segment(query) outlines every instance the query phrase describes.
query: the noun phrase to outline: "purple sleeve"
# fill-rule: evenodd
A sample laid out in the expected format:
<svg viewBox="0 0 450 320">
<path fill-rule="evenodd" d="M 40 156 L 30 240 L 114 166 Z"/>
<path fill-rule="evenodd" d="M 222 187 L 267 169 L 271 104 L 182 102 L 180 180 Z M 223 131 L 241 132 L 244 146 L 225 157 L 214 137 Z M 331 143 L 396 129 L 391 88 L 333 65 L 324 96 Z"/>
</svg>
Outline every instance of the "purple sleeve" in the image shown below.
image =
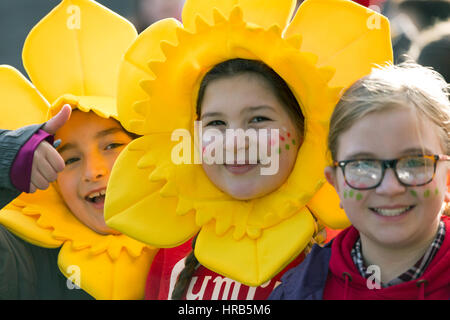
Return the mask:
<svg viewBox="0 0 450 320">
<path fill-rule="evenodd" d="M 29 193 L 29 191 L 33 159 L 34 153 L 38 146 L 43 140 L 47 140 L 51 144 L 53 144 L 54 137 L 46 132 L 42 130 L 38 130 L 22 147 L 19 151 L 15 159 L 10 171 L 10 176 L 12 184 L 20 191 Z"/>
</svg>

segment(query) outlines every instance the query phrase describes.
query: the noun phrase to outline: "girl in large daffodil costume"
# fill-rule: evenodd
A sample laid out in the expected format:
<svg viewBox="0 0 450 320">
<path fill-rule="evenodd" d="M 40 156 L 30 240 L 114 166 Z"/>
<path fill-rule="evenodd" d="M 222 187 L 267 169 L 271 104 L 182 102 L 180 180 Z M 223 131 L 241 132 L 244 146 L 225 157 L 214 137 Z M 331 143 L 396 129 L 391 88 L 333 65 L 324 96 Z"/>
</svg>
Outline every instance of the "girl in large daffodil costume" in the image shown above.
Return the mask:
<svg viewBox="0 0 450 320">
<path fill-rule="evenodd" d="M 325 181 L 323 170 L 329 162 L 326 145 L 329 118 L 342 90 L 370 71 L 377 64 L 383 64 L 392 59 L 388 21 L 384 17 L 350 1 L 338 0 L 305 0 L 293 18 L 295 1 L 249 0 L 186 0 L 182 16 L 183 24 L 173 19 L 160 20 L 142 33 L 124 56 L 119 77 L 118 102 L 119 119 L 126 129 L 143 136 L 128 145 L 118 158 L 111 175 L 105 207 L 105 218 L 108 225 L 146 243 L 163 248 L 156 257 L 148 278 L 148 298 L 225 299 L 264 299 L 269 295 L 281 273 L 301 259 L 301 253 L 324 226 L 340 229 L 349 224 L 339 206 L 339 200 Z M 196 120 L 202 120 L 201 129 L 211 126 L 220 130 L 242 128 L 274 128 L 279 129 L 277 144 L 281 171 L 288 171 L 284 178 L 276 182 L 277 173 L 264 180 L 253 173 L 264 165 L 214 164 L 210 166 L 196 162 L 195 155 L 205 152 L 194 135 L 198 127 Z M 280 97 L 281 92 L 289 92 L 295 99 L 302 116 L 295 117 Z M 289 88 L 275 87 L 263 78 L 271 72 L 280 77 Z M 227 69 L 234 63 L 251 64 L 227 75 L 218 69 Z M 295 151 L 292 168 L 284 168 L 283 156 Z M 291 122 L 291 127 L 278 121 L 284 113 Z M 193 239 L 194 252 L 183 262 Z M 183 161 L 173 159 L 182 149 Z M 277 111 L 269 116 L 263 108 Z M 186 142 L 193 149 L 180 148 Z M 249 108 L 257 111 L 248 118 Z M 186 282 L 179 291 L 179 281 Z"/>
<path fill-rule="evenodd" d="M 53 299 L 80 298 L 112 299 L 142 299 L 144 295 L 144 284 L 147 272 L 156 251 L 148 246 L 106 227 L 103 217 L 104 194 L 112 166 L 119 153 L 132 139 L 133 135 L 125 131 L 118 121 L 116 102 L 116 85 L 120 59 L 137 36 L 132 24 L 108 9 L 90 0 L 64 0 L 36 25 L 27 37 L 23 51 L 23 62 L 32 83 L 10 66 L 0 66 L 1 129 L 14 130 L 33 124 L 43 123 L 58 113 L 64 105 L 71 105 L 72 115 L 68 122 L 56 132 L 55 138 L 63 140 L 58 150 L 65 162 L 65 168 L 47 190 L 30 193 L 23 193 L 0 211 L 1 267 L 0 279 L 2 298 Z"/>
</svg>

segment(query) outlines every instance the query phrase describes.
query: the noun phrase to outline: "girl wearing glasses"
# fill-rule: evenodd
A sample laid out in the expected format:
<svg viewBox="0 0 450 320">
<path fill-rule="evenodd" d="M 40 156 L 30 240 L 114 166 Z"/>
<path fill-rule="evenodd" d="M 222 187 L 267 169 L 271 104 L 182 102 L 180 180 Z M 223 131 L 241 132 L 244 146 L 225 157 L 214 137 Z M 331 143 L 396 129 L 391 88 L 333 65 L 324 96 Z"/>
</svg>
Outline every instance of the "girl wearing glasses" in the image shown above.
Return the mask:
<svg viewBox="0 0 450 320">
<path fill-rule="evenodd" d="M 282 284 L 271 295 L 270 299 L 450 299 L 449 255 L 450 239 L 448 235 L 450 220 L 444 211 L 448 197 L 449 154 L 450 108 L 447 84 L 437 72 L 411 63 L 405 64 L 374 70 L 372 74 L 360 80 L 347 90 L 336 107 L 331 119 L 328 145 L 334 165 L 326 168 L 325 175 L 340 197 L 341 205 L 352 224 L 335 238 L 333 242 L 322 248 L 316 245 L 302 264 L 285 275 Z"/>
</svg>

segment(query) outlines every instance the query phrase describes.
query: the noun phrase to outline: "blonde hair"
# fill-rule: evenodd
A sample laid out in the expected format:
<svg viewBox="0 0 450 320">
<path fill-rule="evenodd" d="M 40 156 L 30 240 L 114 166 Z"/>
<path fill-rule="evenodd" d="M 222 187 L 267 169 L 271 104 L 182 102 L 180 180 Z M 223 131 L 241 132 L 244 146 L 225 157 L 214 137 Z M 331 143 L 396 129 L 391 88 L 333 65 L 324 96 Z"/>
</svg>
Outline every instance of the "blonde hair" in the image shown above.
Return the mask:
<svg viewBox="0 0 450 320">
<path fill-rule="evenodd" d="M 417 112 L 417 116 L 423 116 L 435 123 L 438 129 L 442 147 L 447 155 L 450 151 L 450 103 L 449 99 L 450 87 L 440 74 L 430 68 L 424 67 L 412 62 L 405 62 L 395 66 L 391 65 L 373 70 L 371 74 L 357 81 L 344 93 L 337 105 L 330 119 L 330 128 L 328 138 L 328 146 L 333 160 L 337 160 L 338 140 L 339 136 L 348 129 L 358 120 L 371 113 L 408 107 Z"/>
<path fill-rule="evenodd" d="M 413 62 L 408 61 L 395 66 L 391 65 L 373 70 L 371 74 L 357 81 L 344 93 L 337 105 L 330 119 L 330 128 L 328 138 L 328 146 L 332 159 L 336 161 L 339 145 L 339 136 L 354 125 L 356 121 L 371 113 L 402 108 L 410 108 L 416 112 L 417 118 L 424 117 L 432 121 L 436 125 L 441 142 L 442 149 L 446 154 L 450 154 L 450 103 L 449 99 L 450 87 L 440 74 L 430 68 L 421 66 Z M 446 204 L 444 214 L 449 215 L 450 207 Z"/>
</svg>

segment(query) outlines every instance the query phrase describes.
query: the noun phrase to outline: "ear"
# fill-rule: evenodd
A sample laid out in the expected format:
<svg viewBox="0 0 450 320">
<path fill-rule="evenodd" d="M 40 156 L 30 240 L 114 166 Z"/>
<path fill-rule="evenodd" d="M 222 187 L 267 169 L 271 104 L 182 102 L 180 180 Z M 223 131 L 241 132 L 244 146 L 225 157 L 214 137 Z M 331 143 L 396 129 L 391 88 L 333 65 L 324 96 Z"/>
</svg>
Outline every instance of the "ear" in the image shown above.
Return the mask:
<svg viewBox="0 0 450 320">
<path fill-rule="evenodd" d="M 327 166 L 324 171 L 324 174 L 329 184 L 333 186 L 337 193 L 340 199 L 339 186 L 337 180 L 336 169 L 335 167 Z M 341 201 L 339 205 L 342 210 L 343 208 L 343 206 Z"/>
<path fill-rule="evenodd" d="M 336 170 L 334 167 L 328 166 L 327 166 L 324 171 L 325 179 L 326 177 L 327 182 L 333 186 L 338 193 L 339 193 L 339 189 L 337 181 Z"/>
</svg>

